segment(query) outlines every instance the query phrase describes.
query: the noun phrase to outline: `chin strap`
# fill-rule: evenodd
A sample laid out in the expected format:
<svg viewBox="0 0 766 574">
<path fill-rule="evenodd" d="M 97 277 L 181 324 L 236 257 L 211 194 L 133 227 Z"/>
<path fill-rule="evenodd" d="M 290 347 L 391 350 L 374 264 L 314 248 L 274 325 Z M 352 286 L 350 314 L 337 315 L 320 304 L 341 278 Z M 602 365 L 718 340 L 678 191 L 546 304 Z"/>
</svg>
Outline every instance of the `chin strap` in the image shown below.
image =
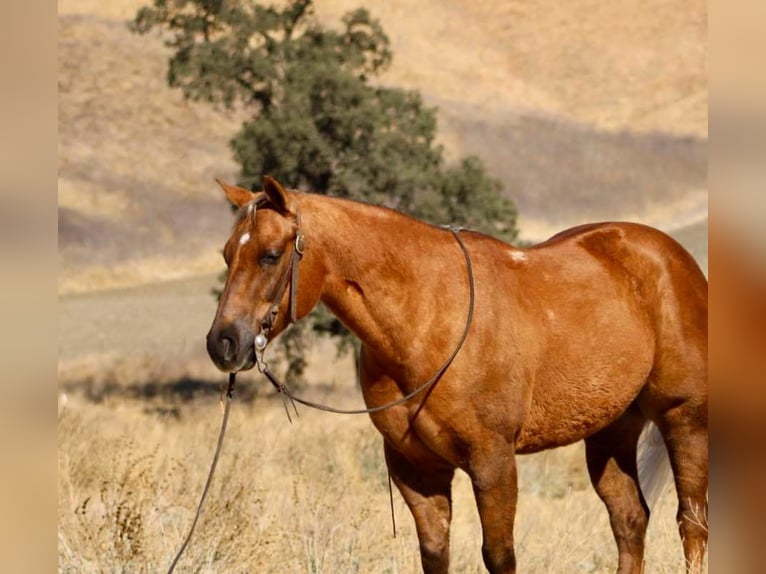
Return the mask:
<svg viewBox="0 0 766 574">
<path fill-rule="evenodd" d="M 255 354 L 256 364 L 259 372 L 265 375 L 275 388 L 282 398 L 283 405 L 289 422 L 292 424 L 292 420 L 287 403 L 287 398 L 289 398 L 294 410 L 296 417 L 300 417 L 294 399 L 285 384 L 280 381 L 273 375 L 263 357 L 264 352 L 269 340 L 261 331 L 255 338 Z"/>
</svg>

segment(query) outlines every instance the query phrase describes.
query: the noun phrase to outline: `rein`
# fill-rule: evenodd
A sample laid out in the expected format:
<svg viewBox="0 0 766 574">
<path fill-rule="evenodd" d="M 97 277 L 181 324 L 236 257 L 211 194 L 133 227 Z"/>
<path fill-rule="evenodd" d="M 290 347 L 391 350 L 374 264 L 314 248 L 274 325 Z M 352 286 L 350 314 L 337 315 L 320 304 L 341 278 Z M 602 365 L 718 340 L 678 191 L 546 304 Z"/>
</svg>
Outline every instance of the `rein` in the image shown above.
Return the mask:
<svg viewBox="0 0 766 574">
<path fill-rule="evenodd" d="M 290 321 L 295 322 L 295 298 L 297 294 L 297 273 L 298 263 L 303 253 L 304 238 L 299 225 L 290 265 L 283 276 L 277 298 L 270 308 L 258 334 L 255 338 L 255 356 L 258 369 L 272 384 L 283 397 L 283 401 L 288 418 L 292 422 L 284 396 L 289 398 L 297 415 L 296 402 L 315 409 L 340 414 L 369 414 L 383 411 L 403 403 L 434 386 L 449 367 L 461 349 L 469 333 L 473 318 L 475 298 L 475 282 L 470 255 L 460 235 L 462 228 L 450 226 L 448 227 L 458 243 L 464 255 L 470 288 L 469 308 L 464 329 L 456 348 L 439 368 L 434 375 L 411 392 L 400 398 L 380 406 L 361 409 L 344 410 L 314 402 L 294 395 L 270 370 L 263 357 L 268 340 L 268 334 L 278 311 L 279 303 L 285 291 L 288 278 L 292 277 L 290 295 Z M 416 416 L 420 411 L 428 395 L 427 394 L 416 410 Z"/>
</svg>

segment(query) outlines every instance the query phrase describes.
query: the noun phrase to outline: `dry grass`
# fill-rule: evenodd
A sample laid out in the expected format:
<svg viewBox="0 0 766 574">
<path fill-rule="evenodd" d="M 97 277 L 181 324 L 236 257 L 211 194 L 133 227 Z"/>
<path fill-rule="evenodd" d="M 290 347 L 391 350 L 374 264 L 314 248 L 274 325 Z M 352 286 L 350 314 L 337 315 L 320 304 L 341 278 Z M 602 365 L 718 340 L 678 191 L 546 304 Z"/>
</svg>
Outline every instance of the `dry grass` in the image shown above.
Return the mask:
<svg viewBox="0 0 766 574">
<path fill-rule="evenodd" d="M 59 293 L 71 293 L 214 272 L 221 268 L 220 247 L 230 224 L 229 213 L 214 182 L 215 177 L 232 179 L 237 169 L 226 144 L 238 128 L 242 115 L 214 111 L 206 105 L 184 102 L 181 95 L 165 86 L 165 60 L 167 55 L 159 38 L 143 39 L 130 33 L 123 20 L 100 19 L 93 13 L 59 18 L 59 251 L 62 263 L 59 278 Z"/>
<path fill-rule="evenodd" d="M 251 403 L 235 402 L 217 474 L 195 536 L 179 567 L 187 572 L 403 572 L 419 572 L 419 559 L 413 521 L 397 492 L 394 497 L 399 537 L 392 539 L 381 439 L 366 417 L 339 417 L 305 410 L 297 423 L 289 426 L 278 401 L 260 398 Z M 155 572 L 167 567 L 190 523 L 209 464 L 220 415 L 215 399 L 208 397 L 187 402 L 106 398 L 100 404 L 69 396 L 59 415 L 59 572 Z M 616 557 L 605 511 L 587 483 L 581 445 L 520 458 L 520 498 L 516 532 L 519 565 L 526 572 L 613 572 Z M 452 572 L 482 572 L 480 551 L 481 533 L 468 479 L 460 472 L 455 481 L 455 507 L 452 534 Z M 682 572 L 683 559 L 674 523 L 674 496 L 668 488 L 654 515 L 648 537 L 648 572 Z M 329 399 L 339 405 L 357 401 L 337 392 Z"/>
<path fill-rule="evenodd" d="M 61 396 L 59 423 L 59 570 L 63 572 L 155 572 L 167 567 L 190 523 L 206 475 L 219 423 L 218 386 L 223 380 L 199 347 L 213 311 L 207 281 L 173 283 L 63 298 L 59 372 Z M 288 425 L 281 405 L 264 379 L 253 374 L 241 375 L 224 450 L 203 519 L 179 572 L 419 572 L 418 550 L 412 520 L 399 495 L 395 495 L 399 538 L 392 540 L 381 439 L 366 417 L 344 417 L 304 410 L 294 425 Z M 615 552 L 605 510 L 590 487 L 584 470 L 582 445 L 520 458 L 520 497 L 516 534 L 519 563 L 524 572 L 612 572 L 615 564 Z M 320 339 L 310 346 L 308 398 L 340 406 L 358 406 L 362 400 L 353 385 L 351 361 L 332 361 L 333 351 Z M 468 479 L 459 472 L 455 482 L 455 515 L 452 536 L 453 572 L 482 572 L 479 522 Z M 674 523 L 675 499 L 670 488 L 664 495 L 649 527 L 647 572 L 673 573 L 682 571 L 681 549 Z"/>
<path fill-rule="evenodd" d="M 221 251 L 211 248 L 198 255 L 193 254 L 183 257 L 183 262 L 179 266 L 179 257 L 171 255 L 152 255 L 137 259 L 129 259 L 121 263 L 109 266 L 84 263 L 69 271 L 58 273 L 58 294 L 67 295 L 161 282 L 204 276 L 221 267 Z"/>
</svg>

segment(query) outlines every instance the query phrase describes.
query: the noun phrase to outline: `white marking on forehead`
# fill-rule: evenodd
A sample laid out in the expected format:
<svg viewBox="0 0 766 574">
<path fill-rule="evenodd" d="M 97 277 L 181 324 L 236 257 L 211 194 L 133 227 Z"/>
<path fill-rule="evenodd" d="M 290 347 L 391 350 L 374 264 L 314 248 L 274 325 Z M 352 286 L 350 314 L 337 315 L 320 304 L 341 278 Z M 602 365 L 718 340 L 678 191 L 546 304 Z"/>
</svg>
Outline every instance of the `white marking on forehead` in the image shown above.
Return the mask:
<svg viewBox="0 0 766 574">
<path fill-rule="evenodd" d="M 516 262 L 526 262 L 527 258 L 526 254 L 520 251 L 513 250 L 510 253 L 511 258 Z"/>
<path fill-rule="evenodd" d="M 250 234 L 249 232 L 245 232 L 239 239 L 239 245 L 243 245 L 247 243 L 250 239 Z"/>
</svg>

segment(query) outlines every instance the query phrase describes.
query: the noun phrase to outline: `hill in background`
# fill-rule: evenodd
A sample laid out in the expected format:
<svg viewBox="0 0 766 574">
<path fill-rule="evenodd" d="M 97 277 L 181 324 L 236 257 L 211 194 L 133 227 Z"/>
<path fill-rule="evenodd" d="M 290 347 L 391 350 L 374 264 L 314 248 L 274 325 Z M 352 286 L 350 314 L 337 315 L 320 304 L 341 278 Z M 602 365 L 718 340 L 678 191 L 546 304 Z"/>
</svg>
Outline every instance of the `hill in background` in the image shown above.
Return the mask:
<svg viewBox="0 0 766 574">
<path fill-rule="evenodd" d="M 395 61 L 382 82 L 420 90 L 428 102 L 440 108 L 440 137 L 450 158 L 469 153 L 480 155 L 519 207 L 522 238 L 537 241 L 567 226 L 603 218 L 645 221 L 677 234 L 706 266 L 707 155 L 706 3 L 683 1 L 573 2 L 426 0 L 414 8 L 403 0 L 369 5 L 392 40 Z M 124 24 L 144 2 L 73 0 L 59 3 L 59 197 L 60 293 L 68 293 L 214 272 L 222 268 L 219 250 L 228 230 L 230 214 L 214 185 L 214 177 L 234 179 L 237 171 L 226 144 L 245 116 L 187 102 L 164 83 L 167 54 L 158 35 L 134 37 Z M 329 25 L 337 23 L 341 14 L 359 4 L 350 0 L 318 0 L 317 17 Z"/>
</svg>

